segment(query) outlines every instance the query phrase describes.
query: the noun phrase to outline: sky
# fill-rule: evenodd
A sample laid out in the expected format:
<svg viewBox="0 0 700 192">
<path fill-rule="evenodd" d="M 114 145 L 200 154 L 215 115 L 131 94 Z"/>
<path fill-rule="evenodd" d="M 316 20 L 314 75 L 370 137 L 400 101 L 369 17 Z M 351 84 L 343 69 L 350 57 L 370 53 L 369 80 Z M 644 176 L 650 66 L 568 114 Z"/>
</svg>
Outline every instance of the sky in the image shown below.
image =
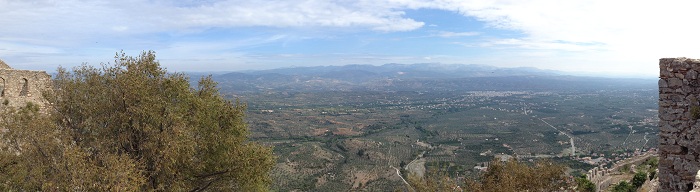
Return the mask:
<svg viewBox="0 0 700 192">
<path fill-rule="evenodd" d="M 170 71 L 232 71 L 268 69 L 301 66 L 319 66 L 357 64 L 379 65 L 389 63 L 411 64 L 415 63 L 478 64 L 502 67 L 530 67 L 580 73 L 618 76 L 658 77 L 658 58 L 673 57 L 700 58 L 700 28 L 698 24 L 700 1 L 603 0 L 313 0 L 18 0 L 0 0 L 0 58 L 14 68 L 53 71 L 59 66 L 69 68 L 83 64 L 96 65 L 112 62 L 116 53 L 123 50 L 127 55 L 136 55 L 145 50 L 154 50 L 161 65 Z"/>
</svg>

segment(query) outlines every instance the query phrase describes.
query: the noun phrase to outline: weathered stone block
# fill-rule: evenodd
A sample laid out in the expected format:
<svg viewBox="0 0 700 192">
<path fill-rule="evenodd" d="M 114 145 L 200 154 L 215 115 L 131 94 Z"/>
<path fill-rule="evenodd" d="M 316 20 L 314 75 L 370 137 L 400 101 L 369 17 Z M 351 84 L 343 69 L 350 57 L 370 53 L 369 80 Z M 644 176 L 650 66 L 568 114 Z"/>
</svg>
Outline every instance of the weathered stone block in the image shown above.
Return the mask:
<svg viewBox="0 0 700 192">
<path fill-rule="evenodd" d="M 660 145 L 660 147 L 659 149 L 667 152 L 671 154 L 678 154 L 682 152 L 681 146 L 675 145 Z M 676 161 L 674 161 L 674 166 L 676 163 Z"/>
<path fill-rule="evenodd" d="M 677 94 L 672 94 L 669 99 L 674 102 L 680 102 L 686 100 L 683 98 L 685 97 Z"/>
<path fill-rule="evenodd" d="M 674 103 L 670 101 L 659 101 L 659 106 L 662 107 L 668 107 L 672 105 Z"/>
<path fill-rule="evenodd" d="M 662 70 L 667 68 L 665 67 L 660 68 L 662 69 L 661 74 L 660 72 L 660 77 L 662 78 L 666 78 L 671 77 L 671 72 L 668 70 Z"/>
<path fill-rule="evenodd" d="M 690 165 L 687 166 L 691 168 L 694 167 L 696 164 L 692 162 L 695 162 L 696 158 L 695 160 L 695 155 L 693 154 L 686 154 L 684 157 L 684 159 L 690 160 Z M 693 175 L 694 177 L 694 174 Z"/>
<path fill-rule="evenodd" d="M 668 87 L 672 88 L 676 88 L 682 86 L 683 82 L 681 79 L 677 78 L 669 78 L 666 80 L 668 84 Z"/>
<path fill-rule="evenodd" d="M 659 112 L 659 116 L 660 120 L 664 120 L 666 121 L 673 120 L 677 118 L 677 115 L 670 112 L 670 110 L 661 110 L 660 108 Z"/>
<path fill-rule="evenodd" d="M 678 69 L 682 68 L 683 64 L 684 64 L 685 58 L 678 58 L 674 60 L 671 63 L 670 67 L 674 69 Z"/>
<path fill-rule="evenodd" d="M 689 78 L 694 80 L 697 79 L 698 74 L 696 70 L 689 70 L 686 75 Z"/>
<path fill-rule="evenodd" d="M 673 92 L 673 89 L 667 88 L 661 88 L 659 89 L 660 93 L 664 93 L 667 94 Z"/>
<path fill-rule="evenodd" d="M 682 86 L 681 90 L 682 88 L 682 93 L 685 94 L 690 93 L 694 91 L 694 87 L 689 86 L 687 85 L 691 83 L 689 81 L 689 83 L 683 86 Z"/>
<path fill-rule="evenodd" d="M 693 59 L 687 58 L 686 63 L 691 64 L 689 65 L 700 66 L 697 64 L 700 64 L 700 59 Z"/>
<path fill-rule="evenodd" d="M 668 86 L 668 85 L 667 81 L 663 79 L 659 79 L 659 80 L 658 84 L 659 88 L 667 88 Z"/>
<path fill-rule="evenodd" d="M 659 99 L 662 100 L 668 100 L 672 94 L 666 93 L 660 93 L 659 95 Z"/>
<path fill-rule="evenodd" d="M 680 131 L 679 129 L 670 125 L 668 125 L 660 127 L 660 130 L 663 131 L 667 132 L 671 132 L 671 133 Z"/>
</svg>

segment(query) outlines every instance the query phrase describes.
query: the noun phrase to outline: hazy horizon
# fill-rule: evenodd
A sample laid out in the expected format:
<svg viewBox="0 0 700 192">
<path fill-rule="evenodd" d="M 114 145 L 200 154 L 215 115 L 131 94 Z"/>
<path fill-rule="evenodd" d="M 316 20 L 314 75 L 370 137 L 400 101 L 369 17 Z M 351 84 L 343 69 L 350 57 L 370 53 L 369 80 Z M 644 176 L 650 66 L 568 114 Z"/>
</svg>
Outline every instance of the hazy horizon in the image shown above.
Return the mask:
<svg viewBox="0 0 700 192">
<path fill-rule="evenodd" d="M 393 65 L 406 65 L 427 64 L 450 65 L 462 65 L 466 66 L 473 65 L 489 67 L 495 67 L 501 69 L 523 69 L 527 68 L 545 71 L 549 72 L 556 73 L 556 75 L 569 75 L 576 76 L 593 77 L 616 78 L 631 78 L 650 79 L 654 79 L 658 78 L 658 75 L 634 74 L 620 74 L 600 72 L 592 72 L 570 71 L 563 71 L 548 69 L 544 69 L 533 67 L 526 66 L 506 67 L 500 67 L 491 65 L 473 64 L 454 64 L 432 63 L 388 63 L 384 64 L 378 64 L 374 65 L 370 64 L 357 64 L 335 65 L 327 65 L 305 66 L 287 66 L 274 68 L 260 69 L 229 70 L 208 70 L 186 71 L 168 70 L 174 72 L 196 73 L 213 74 L 222 74 L 235 72 L 239 72 L 243 73 L 283 69 L 304 68 L 321 67 L 337 67 L 357 65 L 370 65 L 374 66 Z"/>
</svg>

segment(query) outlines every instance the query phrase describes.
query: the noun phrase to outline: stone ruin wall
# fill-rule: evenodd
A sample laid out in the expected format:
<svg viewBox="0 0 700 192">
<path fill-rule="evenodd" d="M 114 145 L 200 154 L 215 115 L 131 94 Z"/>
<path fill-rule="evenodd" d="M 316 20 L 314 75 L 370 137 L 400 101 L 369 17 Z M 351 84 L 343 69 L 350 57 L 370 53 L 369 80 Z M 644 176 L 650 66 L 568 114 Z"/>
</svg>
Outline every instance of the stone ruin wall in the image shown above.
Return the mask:
<svg viewBox="0 0 700 192">
<path fill-rule="evenodd" d="M 607 169 L 602 167 L 596 167 L 590 170 L 589 170 L 587 174 L 586 175 L 587 179 L 594 183 L 596 187 L 596 191 L 602 191 L 603 189 L 607 189 L 611 184 L 612 179 L 607 179 L 610 177 L 611 173 L 615 173 L 611 169 Z"/>
<path fill-rule="evenodd" d="M 695 180 L 695 176 L 700 167 L 700 78 L 698 74 L 700 71 L 700 59 L 676 58 L 660 58 L 659 101 L 659 191 L 688 191 L 694 188 L 693 183 Z"/>
<path fill-rule="evenodd" d="M 29 102 L 40 105 L 42 108 L 48 105 L 45 99 L 43 99 L 42 92 L 51 89 L 51 76 L 44 71 L 20 70 L 13 69 L 0 60 L 0 108 L 4 108 L 5 106 L 18 107 L 24 107 Z"/>
</svg>

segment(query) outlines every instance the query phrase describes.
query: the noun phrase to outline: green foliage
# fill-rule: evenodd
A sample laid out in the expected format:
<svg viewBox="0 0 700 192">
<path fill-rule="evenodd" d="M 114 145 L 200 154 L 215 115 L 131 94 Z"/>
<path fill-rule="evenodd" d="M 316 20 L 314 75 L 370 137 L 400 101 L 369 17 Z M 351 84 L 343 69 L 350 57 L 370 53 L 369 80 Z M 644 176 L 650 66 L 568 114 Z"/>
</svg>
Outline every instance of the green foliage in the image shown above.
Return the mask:
<svg viewBox="0 0 700 192">
<path fill-rule="evenodd" d="M 594 183 L 587 179 L 585 175 L 581 175 L 583 176 L 577 177 L 575 179 L 577 186 L 577 190 L 581 192 L 594 192 L 596 191 L 596 187 Z"/>
<path fill-rule="evenodd" d="M 426 129 L 419 125 L 417 125 L 416 127 L 415 125 L 415 129 L 419 130 L 421 133 L 425 134 L 430 137 L 434 136 L 438 136 L 438 132 L 434 130 L 431 131 L 431 130 Z"/>
<path fill-rule="evenodd" d="M 1 125 L 8 130 L 2 136 L 1 140 L 5 142 L 0 151 L 0 191 L 68 191 L 72 190 L 99 191 L 135 191 L 140 189 L 139 185 L 146 182 L 135 167 L 132 160 L 116 154 L 105 154 L 105 156 L 91 156 L 87 149 L 72 144 L 68 132 L 61 130 L 52 120 L 49 116 L 40 114 L 34 105 L 30 105 L 16 110 L 12 109 L 3 112 Z"/>
<path fill-rule="evenodd" d="M 357 153 L 358 156 L 364 156 L 365 152 L 365 150 L 363 149 L 359 149 Z"/>
<path fill-rule="evenodd" d="M 700 119 L 700 106 L 692 106 L 690 110 L 691 116 L 693 120 L 695 120 Z"/>
<path fill-rule="evenodd" d="M 635 187 L 630 184 L 626 181 L 621 181 L 613 187 L 612 192 L 633 192 L 635 191 Z"/>
<path fill-rule="evenodd" d="M 496 159 L 491 162 L 489 167 L 486 172 L 481 175 L 478 180 L 467 179 L 463 182 L 465 191 L 485 192 L 500 191 L 555 191 L 569 187 L 566 181 L 567 177 L 564 173 L 566 169 L 563 165 L 556 164 L 550 161 L 544 160 L 535 162 L 532 166 L 515 160 L 510 160 L 506 162 L 502 162 Z M 430 174 L 423 178 L 409 177 L 410 184 L 418 191 L 452 191 L 458 182 L 452 180 L 445 174 Z"/>
<path fill-rule="evenodd" d="M 631 171 L 631 166 L 629 164 L 625 164 L 624 166 L 620 168 L 620 172 L 625 173 L 627 173 Z"/>
<path fill-rule="evenodd" d="M 648 169 L 653 170 L 654 170 L 658 168 L 659 161 L 658 157 L 652 157 L 648 159 L 641 165 L 648 165 L 651 167 Z"/>
<path fill-rule="evenodd" d="M 648 177 L 647 173 L 645 172 L 637 172 L 633 177 L 632 182 L 631 180 L 633 188 L 638 188 L 642 186 L 646 181 Z"/>
<path fill-rule="evenodd" d="M 418 192 L 437 191 L 453 191 L 457 187 L 456 182 L 445 173 L 443 172 L 440 173 L 436 172 L 430 172 L 423 178 L 419 177 L 413 173 L 408 176 L 408 181 L 413 189 Z"/>
<path fill-rule="evenodd" d="M 248 130 L 243 118 L 246 105 L 237 102 L 230 102 L 221 97 L 215 83 L 209 78 L 201 79 L 196 89 L 190 87 L 188 80 L 183 74 L 170 74 L 161 68 L 153 52 L 145 52 L 136 58 L 122 54 L 115 55 L 115 63 L 96 68 L 84 65 L 76 68 L 71 72 L 60 68 L 54 80 L 55 90 L 44 94 L 49 103 L 53 104 L 46 115 L 29 110 L 33 105 L 15 112 L 8 112 L 3 122 L 9 131 L 2 137 L 11 144 L 1 150 L 0 173 L 0 187 L 12 190 L 107 191 L 265 191 L 270 181 L 268 174 L 274 164 L 271 148 L 247 141 Z"/>
<path fill-rule="evenodd" d="M 480 182 L 467 182 L 473 191 L 523 191 L 527 190 L 534 191 L 554 191 L 566 186 L 566 176 L 564 173 L 566 168 L 562 165 L 556 164 L 550 161 L 546 160 L 535 162 L 532 166 L 512 160 L 505 162 L 494 160 L 486 172 L 480 176 Z"/>
</svg>

